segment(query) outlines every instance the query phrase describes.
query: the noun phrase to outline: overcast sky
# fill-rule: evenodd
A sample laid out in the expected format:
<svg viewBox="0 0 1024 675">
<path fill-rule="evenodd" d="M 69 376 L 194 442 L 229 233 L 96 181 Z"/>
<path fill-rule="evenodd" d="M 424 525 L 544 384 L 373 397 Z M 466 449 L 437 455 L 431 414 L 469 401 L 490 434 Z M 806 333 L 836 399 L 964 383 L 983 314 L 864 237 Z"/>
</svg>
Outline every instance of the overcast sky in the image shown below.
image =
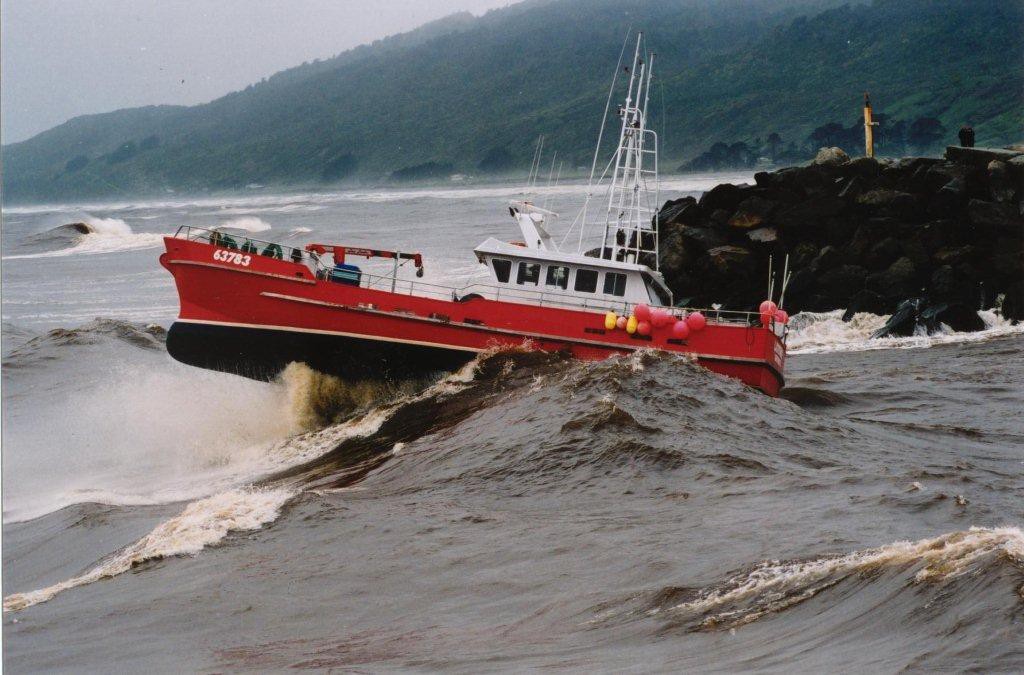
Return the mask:
<svg viewBox="0 0 1024 675">
<path fill-rule="evenodd" d="M 327 58 L 352 47 L 413 28 L 457 11 L 467 10 L 479 15 L 492 8 L 514 4 L 514 0 L 0 0 L 0 98 L 2 143 L 18 142 L 78 115 L 150 104 L 192 104 L 209 101 L 288 67 L 316 58 Z"/>
</svg>

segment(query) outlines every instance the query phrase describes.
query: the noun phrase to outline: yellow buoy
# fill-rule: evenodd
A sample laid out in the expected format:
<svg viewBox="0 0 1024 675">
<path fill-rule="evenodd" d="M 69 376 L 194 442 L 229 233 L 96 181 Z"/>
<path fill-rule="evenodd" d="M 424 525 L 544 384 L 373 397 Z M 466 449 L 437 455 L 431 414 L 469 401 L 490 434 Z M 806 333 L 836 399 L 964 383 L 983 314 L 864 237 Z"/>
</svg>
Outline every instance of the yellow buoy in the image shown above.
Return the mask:
<svg viewBox="0 0 1024 675">
<path fill-rule="evenodd" d="M 616 326 L 617 319 L 617 315 L 613 312 L 607 312 L 605 316 L 604 325 L 607 330 L 614 330 Z"/>
<path fill-rule="evenodd" d="M 631 315 L 627 321 L 626 329 L 627 333 L 632 335 L 637 331 L 638 321 L 635 315 Z"/>
</svg>

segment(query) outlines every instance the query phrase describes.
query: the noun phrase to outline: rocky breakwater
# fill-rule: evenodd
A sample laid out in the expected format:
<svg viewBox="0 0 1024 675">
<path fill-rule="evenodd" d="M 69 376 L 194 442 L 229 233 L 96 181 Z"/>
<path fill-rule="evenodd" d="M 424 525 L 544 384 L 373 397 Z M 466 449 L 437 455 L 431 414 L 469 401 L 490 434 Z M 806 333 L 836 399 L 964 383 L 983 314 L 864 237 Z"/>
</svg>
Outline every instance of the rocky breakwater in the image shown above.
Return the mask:
<svg viewBox="0 0 1024 675">
<path fill-rule="evenodd" d="M 933 329 L 944 323 L 958 331 L 984 328 L 976 310 L 999 306 L 1005 318 L 1024 320 L 1024 218 L 1020 204 L 1024 193 L 1024 151 L 949 147 L 944 159 L 918 157 L 895 160 L 849 157 L 839 148 L 824 148 L 810 165 L 755 174 L 755 185 L 720 184 L 698 199 L 688 197 L 666 202 L 659 213 L 661 233 L 661 269 L 678 302 L 702 307 L 716 301 L 728 309 L 753 311 L 766 296 L 769 255 L 779 270 L 787 254 L 792 275 L 784 300 L 788 312 L 845 309 L 847 319 L 857 312 L 895 315 L 886 332 L 907 335 L 921 325 Z"/>
</svg>

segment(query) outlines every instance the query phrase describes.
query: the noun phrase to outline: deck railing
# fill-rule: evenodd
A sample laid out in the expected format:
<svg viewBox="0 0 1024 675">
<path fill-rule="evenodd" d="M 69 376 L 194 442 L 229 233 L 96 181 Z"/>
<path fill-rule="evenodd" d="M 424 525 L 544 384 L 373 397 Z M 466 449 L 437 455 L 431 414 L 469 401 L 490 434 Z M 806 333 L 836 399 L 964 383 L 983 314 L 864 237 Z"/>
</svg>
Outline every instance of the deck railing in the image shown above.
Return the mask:
<svg viewBox="0 0 1024 675">
<path fill-rule="evenodd" d="M 524 289 L 480 283 L 475 283 L 459 287 L 437 284 L 416 279 L 401 278 L 397 274 L 381 275 L 360 271 L 359 287 L 405 295 L 459 302 L 478 297 L 490 300 L 530 304 L 540 306 L 615 312 L 627 316 L 637 304 L 635 303 L 567 294 L 550 291 Z M 316 253 L 246 236 L 226 235 L 218 230 L 181 225 L 174 236 L 191 241 L 198 241 L 236 250 L 249 250 L 256 254 L 306 264 L 318 279 L 329 280 L 332 267 L 324 263 Z M 672 313 L 701 311 L 710 322 L 749 325 L 759 325 L 760 319 L 757 313 L 702 308 L 661 306 L 650 304 L 653 309 L 663 309 Z"/>
</svg>

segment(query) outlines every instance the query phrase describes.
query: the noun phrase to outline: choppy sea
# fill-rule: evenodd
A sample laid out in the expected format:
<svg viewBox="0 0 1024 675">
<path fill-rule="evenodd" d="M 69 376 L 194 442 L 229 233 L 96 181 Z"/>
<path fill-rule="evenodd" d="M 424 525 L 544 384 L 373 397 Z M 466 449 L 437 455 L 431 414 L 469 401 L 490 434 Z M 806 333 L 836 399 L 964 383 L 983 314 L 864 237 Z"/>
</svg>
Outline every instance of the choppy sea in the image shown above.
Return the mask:
<svg viewBox="0 0 1024 675">
<path fill-rule="evenodd" d="M 164 352 L 163 335 L 178 309 L 171 277 L 157 263 L 162 237 L 180 225 L 235 227 L 252 237 L 298 244 L 314 241 L 422 250 L 429 278 L 471 280 L 482 274 L 470 249 L 489 236 L 516 236 L 505 206 L 525 192 L 519 186 L 454 187 L 289 194 L 250 193 L 97 204 L 17 206 L 3 209 L 3 664 L 13 672 L 341 670 L 666 672 L 671 671 L 1023 671 L 1024 650 L 1024 329 L 983 310 L 987 331 L 877 340 L 868 337 L 886 318 L 863 314 L 844 324 L 840 312 L 794 316 L 784 397 L 773 400 L 672 355 L 643 353 L 592 364 L 524 351 L 486 353 L 457 373 L 384 387 L 324 377 L 297 363 L 270 384 L 178 365 Z M 569 184 L 541 190 L 537 201 L 562 214 L 559 233 L 567 231 L 586 186 Z M 708 175 L 667 180 L 661 197 L 672 198 L 750 176 Z M 65 226 L 84 221 L 91 232 Z"/>
</svg>

